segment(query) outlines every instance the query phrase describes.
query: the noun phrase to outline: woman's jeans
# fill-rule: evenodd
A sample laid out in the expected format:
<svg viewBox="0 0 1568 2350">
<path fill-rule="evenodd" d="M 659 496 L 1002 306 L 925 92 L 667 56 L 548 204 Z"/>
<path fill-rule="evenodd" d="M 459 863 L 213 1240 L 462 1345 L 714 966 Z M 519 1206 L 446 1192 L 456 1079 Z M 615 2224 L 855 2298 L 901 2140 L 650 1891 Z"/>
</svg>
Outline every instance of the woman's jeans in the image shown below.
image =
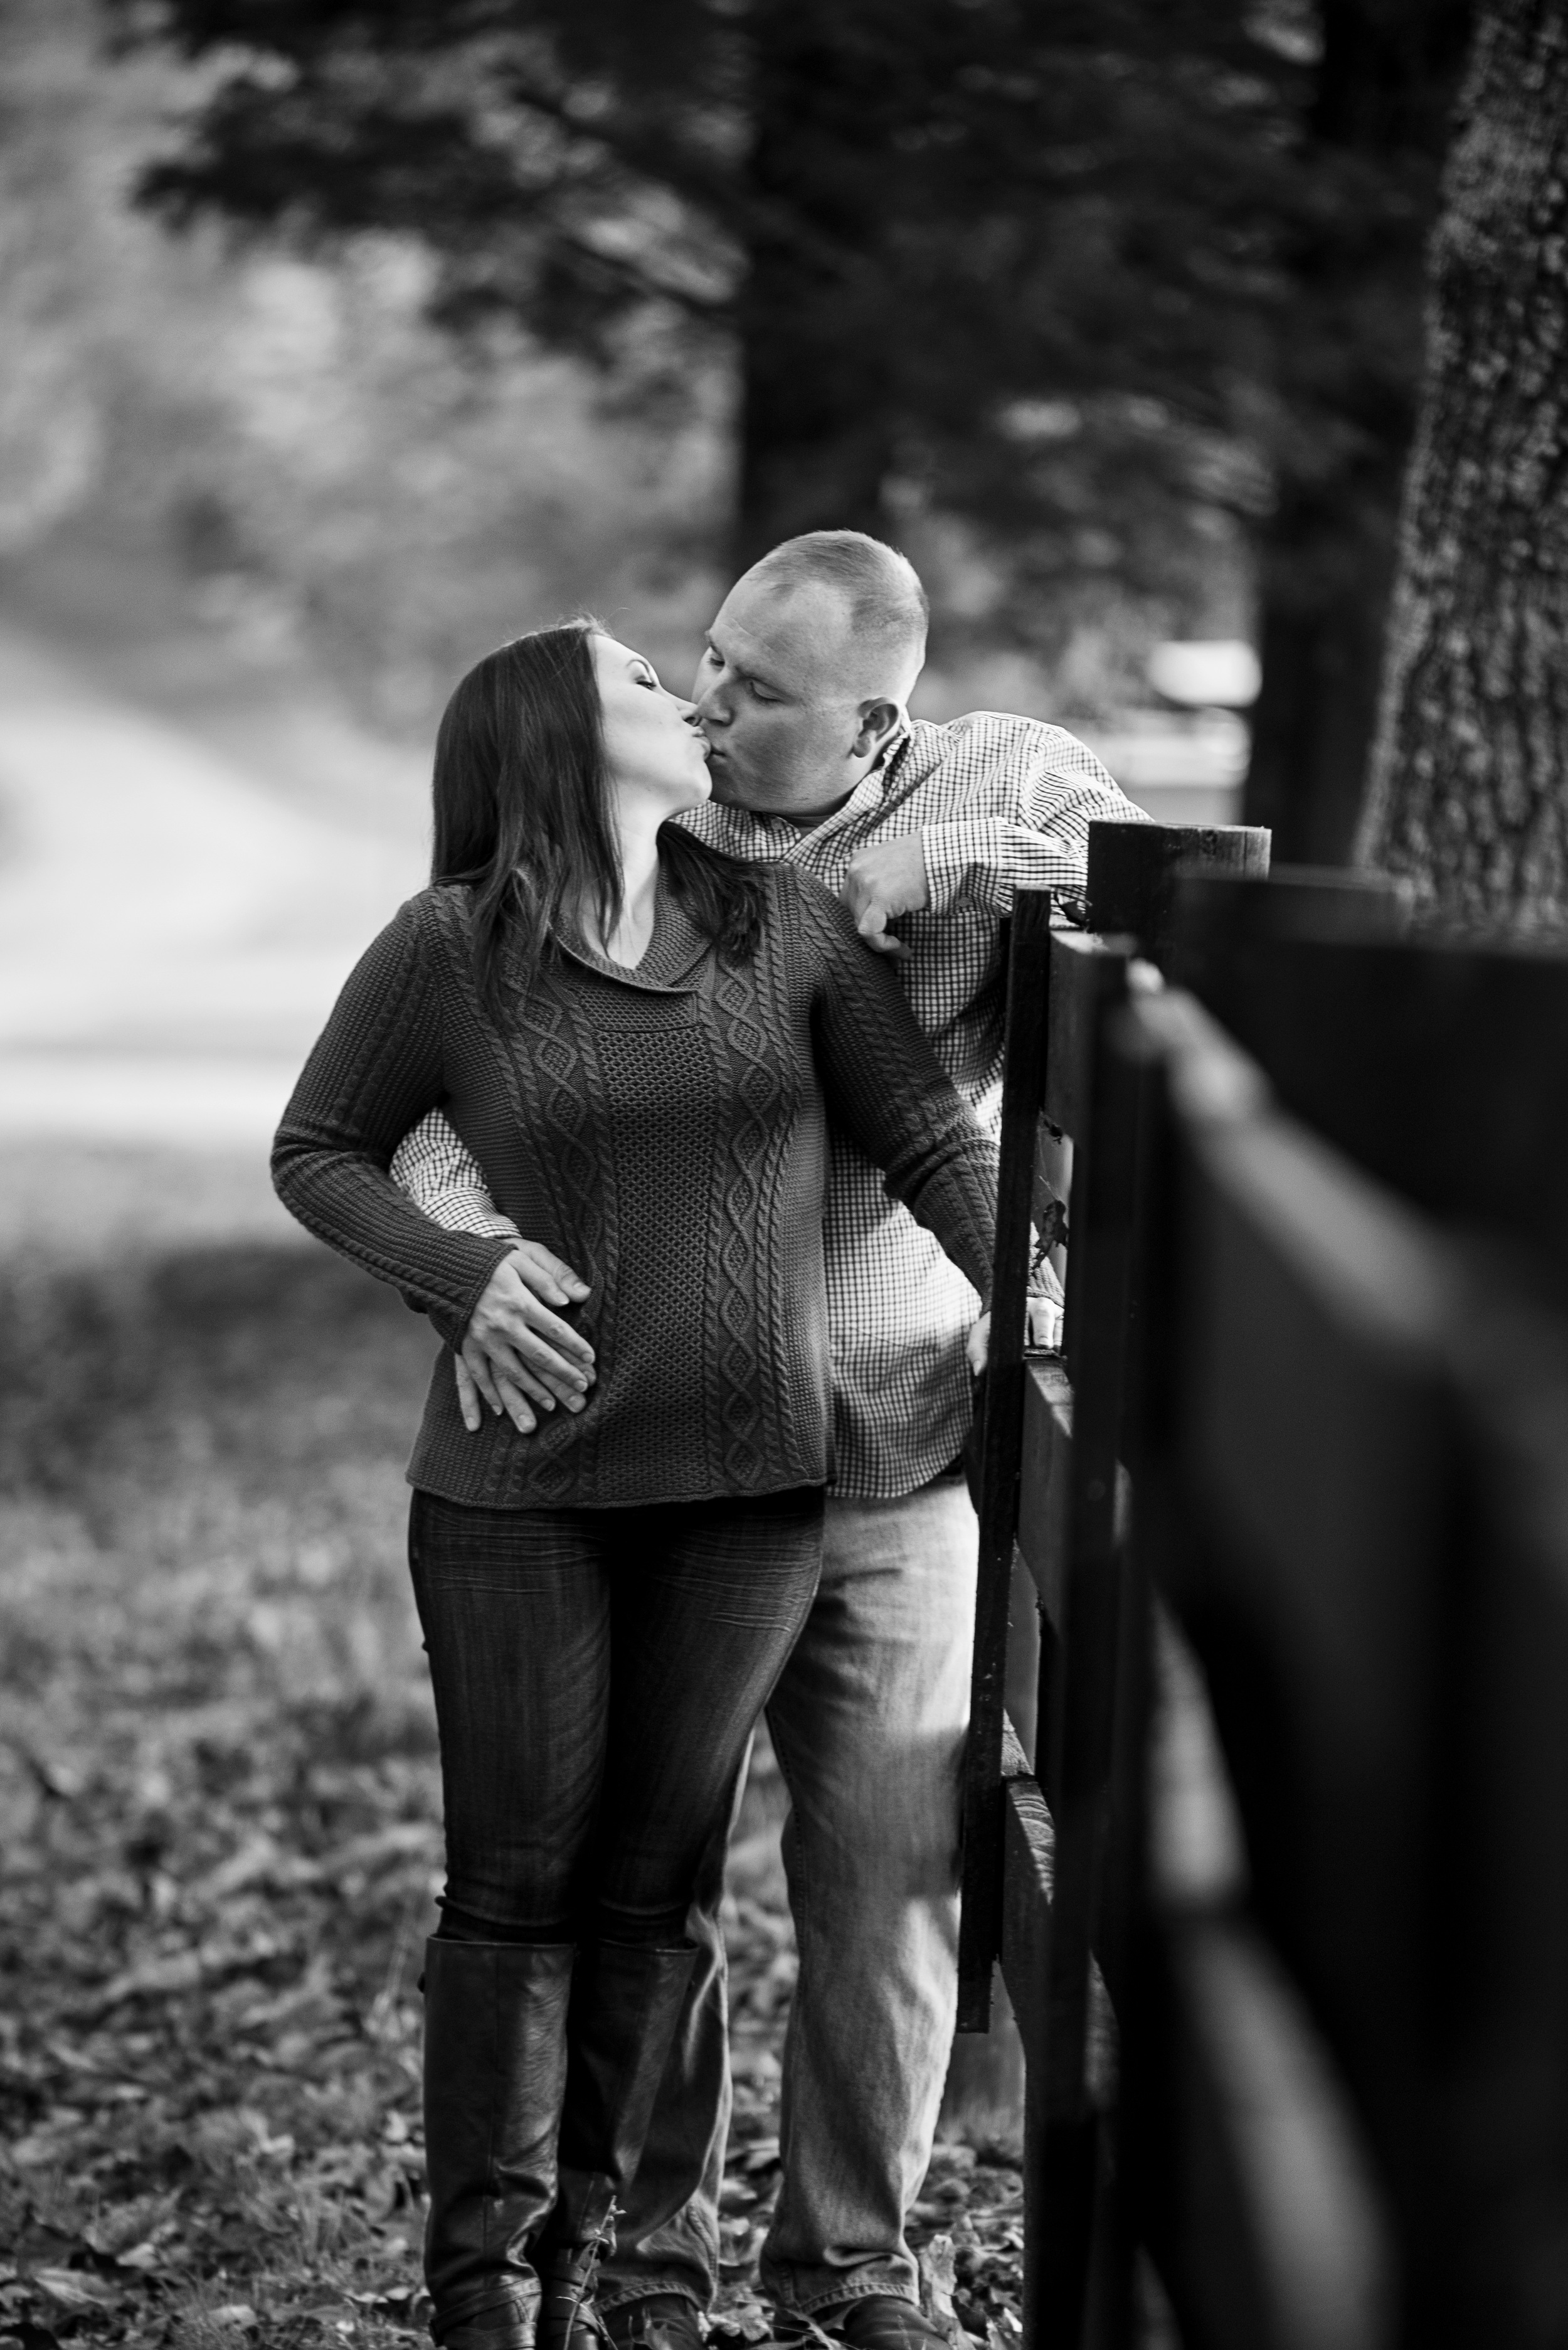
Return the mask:
<svg viewBox="0 0 1568 2350">
<path fill-rule="evenodd" d="M 554 1943 L 589 1939 L 670 1945 L 681 1941 L 705 1852 L 726 1825 L 752 1730 L 809 1611 L 820 1572 L 824 1501 L 819 1488 L 772 1495 L 609 1510 L 479 1508 L 415 1492 L 410 1517 L 410 1564 L 431 1667 L 441 1744 L 447 1849 L 442 1933 L 468 1939 Z"/>
</svg>

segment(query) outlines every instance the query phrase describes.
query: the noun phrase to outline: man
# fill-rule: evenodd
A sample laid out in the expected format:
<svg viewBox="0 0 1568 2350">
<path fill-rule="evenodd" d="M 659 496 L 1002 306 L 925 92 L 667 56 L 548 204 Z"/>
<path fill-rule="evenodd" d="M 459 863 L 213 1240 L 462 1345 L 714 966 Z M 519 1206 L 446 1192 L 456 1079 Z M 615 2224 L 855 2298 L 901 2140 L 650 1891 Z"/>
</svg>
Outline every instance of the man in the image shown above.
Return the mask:
<svg viewBox="0 0 1568 2350">
<path fill-rule="evenodd" d="M 922 2315 L 903 2222 L 927 2168 L 950 2048 L 955 2008 L 960 1768 L 967 1716 L 977 1548 L 975 1520 L 957 1463 L 971 1409 L 965 1338 L 978 1308 L 973 1292 L 852 1148 L 833 1142 L 825 1222 L 836 1445 L 820 1596 L 767 1713 L 791 1804 L 784 1846 L 801 1966 L 783 2059 L 781 2195 L 760 2262 L 781 2335 L 821 2327 L 859 2350 L 921 2350 L 942 2338 Z M 1088 750 L 1057 727 L 989 712 L 939 725 L 909 721 L 907 702 L 923 664 L 928 604 L 905 558 L 861 533 L 834 530 L 786 541 L 742 576 L 713 619 L 692 694 L 710 748 L 714 804 L 684 820 L 732 854 L 794 861 L 845 896 L 870 948 L 895 954 L 914 1010 L 961 1092 L 993 1124 L 999 1114 L 1002 1003 L 999 927 L 1020 884 L 1082 894 L 1089 821 L 1139 817 Z M 722 1946 L 717 1918 L 723 1856 L 717 1853 L 693 1930 L 705 1947 L 615 2254 L 603 2268 L 597 2299 L 618 2350 L 698 2350 L 697 2314 L 714 2284 L 727 2081 Z M 468 1337 L 462 1374 L 523 1424 L 533 1416 L 515 1381 L 527 1365 L 535 1400 L 566 1289 L 535 1269 L 520 1285 L 514 1326 Z M 400 1150 L 392 1172 L 441 1220 L 482 1222 L 491 1203 L 462 1146 L 428 1123 Z"/>
</svg>

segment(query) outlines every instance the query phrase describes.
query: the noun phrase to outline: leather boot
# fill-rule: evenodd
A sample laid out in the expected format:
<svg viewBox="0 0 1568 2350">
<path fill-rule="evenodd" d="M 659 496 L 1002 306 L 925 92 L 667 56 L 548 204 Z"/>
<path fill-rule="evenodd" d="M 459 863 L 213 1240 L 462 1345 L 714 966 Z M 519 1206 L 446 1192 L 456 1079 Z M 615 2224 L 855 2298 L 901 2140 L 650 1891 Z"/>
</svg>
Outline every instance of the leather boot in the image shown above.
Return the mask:
<svg viewBox="0 0 1568 2350">
<path fill-rule="evenodd" d="M 543 2293 L 538 2337 L 540 2350 L 601 2350 L 608 2339 L 593 2298 L 593 2279 L 599 2259 L 613 2251 L 618 2202 L 635 2175 L 697 1951 L 691 1943 L 662 1949 L 600 1941 L 581 1952 L 571 2005 L 567 2086 L 560 2126 L 557 2200 L 541 2241 L 540 2267 Z"/>
<path fill-rule="evenodd" d="M 566 2023 L 574 1954 L 572 1947 L 479 1943 L 435 1938 L 426 1942 L 424 2097 L 429 2207 L 424 2269 L 434 2308 L 430 2329 L 443 2350 L 534 2350 L 541 2291 L 531 2251 L 556 2196 L 556 2142 L 566 2074 Z"/>
</svg>

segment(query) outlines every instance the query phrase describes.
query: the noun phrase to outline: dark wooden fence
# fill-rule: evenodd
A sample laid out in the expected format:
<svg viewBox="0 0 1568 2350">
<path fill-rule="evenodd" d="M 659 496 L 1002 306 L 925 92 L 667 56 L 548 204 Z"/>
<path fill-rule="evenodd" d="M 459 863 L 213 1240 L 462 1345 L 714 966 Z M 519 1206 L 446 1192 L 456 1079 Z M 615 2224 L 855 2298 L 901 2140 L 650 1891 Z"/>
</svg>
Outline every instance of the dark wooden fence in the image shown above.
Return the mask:
<svg viewBox="0 0 1568 2350">
<path fill-rule="evenodd" d="M 1568 954 L 1407 942 L 1397 891 L 1344 877 L 1201 878 L 1263 861 L 1257 837 L 1095 827 L 1088 934 L 1052 931 L 1043 898 L 1022 898 L 1013 922 L 993 1360 L 982 1426 L 981 1575 L 966 1814 L 962 2024 L 981 2029 L 998 1958 L 1018 2016 L 1027 2060 L 1025 2332 L 1031 2350 L 1080 2350 L 1171 2336 L 1197 2350 L 1371 2350 L 1415 2344 L 1530 2350 L 1568 2343 Z M 1042 1638 L 1032 1757 L 1002 1707 L 1015 1544 L 1038 1596 Z M 1023 1300 L 1033 1248 L 1064 1251 L 1068 1309 L 1063 1356 L 1029 1358 Z"/>
</svg>

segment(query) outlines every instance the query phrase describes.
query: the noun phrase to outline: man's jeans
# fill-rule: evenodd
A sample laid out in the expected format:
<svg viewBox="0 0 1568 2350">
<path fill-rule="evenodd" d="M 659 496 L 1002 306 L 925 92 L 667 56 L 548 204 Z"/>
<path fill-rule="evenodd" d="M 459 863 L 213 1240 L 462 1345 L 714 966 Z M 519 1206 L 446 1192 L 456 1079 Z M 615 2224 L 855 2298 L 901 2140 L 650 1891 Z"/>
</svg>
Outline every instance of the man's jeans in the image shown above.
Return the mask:
<svg viewBox="0 0 1568 2350">
<path fill-rule="evenodd" d="M 917 2294 L 917 2271 L 903 2241 L 904 2216 L 925 2174 L 949 2060 L 955 2012 L 960 1768 L 968 1707 L 977 1549 L 974 1514 L 961 1482 L 943 1480 L 896 1503 L 828 1502 L 822 1582 L 808 1620 L 766 1711 L 792 1804 L 784 1843 L 801 1968 L 785 2043 L 782 2095 L 783 2191 L 761 2259 L 763 2286 L 780 2306 L 806 2313 L 866 2293 Z M 608 2308 L 655 2290 L 677 2290 L 705 2304 L 716 2282 L 719 2191 L 729 2104 L 722 1946 L 718 1922 L 723 1853 L 715 1846 L 687 1930 L 703 1948 L 616 2253 L 602 2274 L 599 2303 Z M 648 2224 L 678 2201 L 681 2183 L 687 2198 L 666 2224 Z"/>
</svg>

